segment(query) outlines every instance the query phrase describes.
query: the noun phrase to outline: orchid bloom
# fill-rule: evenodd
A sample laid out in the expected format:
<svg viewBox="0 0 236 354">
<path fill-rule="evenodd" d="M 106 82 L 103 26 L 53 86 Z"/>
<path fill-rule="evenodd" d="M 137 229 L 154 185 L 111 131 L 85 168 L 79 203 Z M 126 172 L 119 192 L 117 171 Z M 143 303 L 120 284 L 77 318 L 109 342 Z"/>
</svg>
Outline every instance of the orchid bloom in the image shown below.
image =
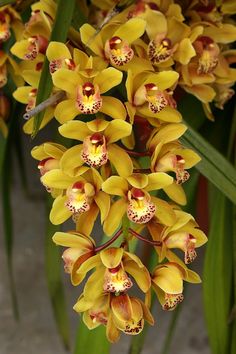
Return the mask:
<svg viewBox="0 0 236 354">
<path fill-rule="evenodd" d="M 60 169 L 54 169 L 44 174 L 41 178 L 42 183 L 50 188 L 55 188 L 61 190 L 61 194 L 54 201 L 50 214 L 50 219 L 53 224 L 60 224 L 64 222 L 72 216 L 77 225 L 77 227 L 81 233 L 90 234 L 97 216 L 100 210 L 101 216 L 101 222 L 103 223 L 108 213 L 110 206 L 110 196 L 101 190 L 102 183 L 103 181 L 99 173 L 94 169 L 89 169 L 85 167 L 81 172 L 81 175 L 72 177 L 66 174 Z"/>
<path fill-rule="evenodd" d="M 110 176 L 102 185 L 102 190 L 107 193 L 113 195 L 120 196 L 121 198 L 115 201 L 112 205 L 104 224 L 104 230 L 107 235 L 111 235 L 118 227 L 125 213 L 132 222 L 140 224 L 144 224 L 151 220 L 155 216 L 163 221 L 171 224 L 172 210 L 166 206 L 165 202 L 158 198 L 152 196 L 147 192 L 154 190 L 160 189 L 172 183 L 173 178 L 162 172 L 158 173 L 152 173 L 148 175 L 135 173 L 125 179 L 125 178 L 118 176 Z M 166 213 L 166 215 L 162 214 Z"/>
<path fill-rule="evenodd" d="M 90 114 L 95 114 L 98 112 L 102 112 L 115 119 L 126 119 L 126 111 L 120 100 L 110 96 L 101 96 L 105 93 L 120 83 L 122 79 L 122 73 L 113 68 L 108 68 L 98 72 L 95 76 L 84 76 L 82 72 L 77 72 L 62 68 L 52 74 L 52 79 L 55 87 L 66 92 L 67 98 L 58 104 L 55 110 L 55 118 L 62 124 L 73 119 L 78 115 L 83 114 L 87 115 Z"/>
<path fill-rule="evenodd" d="M 178 263 L 168 262 L 158 266 L 154 270 L 152 276 L 152 287 L 156 294 L 161 305 L 164 310 L 174 310 L 178 304 L 182 302 L 184 298 L 183 293 L 183 280 L 190 282 L 197 283 L 201 282 L 200 278 L 195 272 L 187 270 L 185 267 L 181 267 Z"/>
<path fill-rule="evenodd" d="M 109 63 L 117 69 L 126 71 L 129 69 L 136 73 L 145 70 L 153 70 L 151 64 L 146 60 L 135 55 L 132 45 L 136 40 L 142 36 L 145 30 L 146 22 L 145 20 L 136 18 L 137 19 L 131 19 L 123 24 L 119 24 L 111 22 L 111 24 L 102 29 L 101 33 L 96 34 L 96 30 L 89 24 L 84 24 L 80 29 L 81 38 L 82 42 L 92 50 L 96 55 L 101 57 L 101 61 L 103 61 L 107 64 Z"/>
<path fill-rule="evenodd" d="M 98 168 L 104 165 L 109 161 L 116 169 L 120 176 L 129 176 L 133 170 L 133 164 L 128 154 L 115 143 L 120 139 L 130 135 L 132 128 L 130 124 L 122 120 L 114 120 L 110 122 L 101 119 L 97 119 L 86 123 L 79 121 L 71 121 L 64 124 L 59 128 L 59 133 L 65 137 L 75 139 L 83 142 L 84 144 L 76 145 L 66 151 L 62 159 L 61 166 L 63 171 L 70 175 L 75 175 L 80 167 L 85 163 L 91 167 Z"/>
<path fill-rule="evenodd" d="M 134 121 L 135 114 L 142 117 L 143 116 L 156 126 L 155 120 L 158 120 L 170 122 L 181 122 L 181 116 L 179 112 L 171 106 L 171 99 L 168 97 L 172 94 L 169 91 L 177 82 L 179 75 L 174 71 L 165 71 L 157 73 L 143 72 L 135 76 L 130 70 L 127 75 L 126 86 L 128 102 L 126 102 L 126 106 L 131 123 Z"/>
</svg>

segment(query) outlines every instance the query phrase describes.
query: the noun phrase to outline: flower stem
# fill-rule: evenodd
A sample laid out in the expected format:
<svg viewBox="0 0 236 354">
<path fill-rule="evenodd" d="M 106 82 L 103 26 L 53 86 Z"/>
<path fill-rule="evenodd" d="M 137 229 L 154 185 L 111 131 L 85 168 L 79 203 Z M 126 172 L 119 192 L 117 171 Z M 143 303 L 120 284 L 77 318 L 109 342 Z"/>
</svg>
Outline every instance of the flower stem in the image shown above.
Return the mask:
<svg viewBox="0 0 236 354">
<path fill-rule="evenodd" d="M 138 152 L 129 150 L 125 150 L 129 155 L 139 157 L 149 156 L 152 154 L 148 151 L 142 152 Z"/>
<path fill-rule="evenodd" d="M 50 97 L 46 100 L 42 102 L 41 103 L 31 110 L 25 113 L 23 116 L 24 119 L 27 120 L 34 116 L 48 107 L 55 104 L 64 97 L 65 94 L 64 91 L 59 91 Z"/>
<path fill-rule="evenodd" d="M 129 232 L 134 236 L 140 240 L 149 244 L 153 246 L 161 246 L 162 244 L 162 242 L 160 241 L 152 241 L 148 239 L 145 238 L 135 231 L 133 229 L 129 228 Z"/>
<path fill-rule="evenodd" d="M 149 169 L 134 169 L 133 172 L 136 173 L 149 173 L 152 171 Z"/>
<path fill-rule="evenodd" d="M 96 254 L 98 252 L 99 252 L 107 247 L 113 243 L 123 232 L 123 231 L 121 228 L 110 240 L 100 246 L 96 248 L 95 249 Z"/>
</svg>

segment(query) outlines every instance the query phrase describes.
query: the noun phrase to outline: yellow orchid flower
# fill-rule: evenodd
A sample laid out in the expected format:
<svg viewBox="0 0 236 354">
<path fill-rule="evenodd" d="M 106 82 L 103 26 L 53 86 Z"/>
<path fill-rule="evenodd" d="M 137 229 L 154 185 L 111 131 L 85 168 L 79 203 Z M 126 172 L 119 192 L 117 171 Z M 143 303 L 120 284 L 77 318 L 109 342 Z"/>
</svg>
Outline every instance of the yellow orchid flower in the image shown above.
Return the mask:
<svg viewBox="0 0 236 354">
<path fill-rule="evenodd" d="M 134 285 L 128 274 L 132 276 L 140 289 L 145 293 L 149 290 L 151 283 L 149 272 L 137 256 L 124 250 L 123 248 L 118 248 L 112 247 L 110 248 L 104 249 L 99 253 L 91 257 L 78 267 L 76 272 L 72 281 L 74 285 L 80 284 L 88 272 L 94 268 L 97 268 L 88 279 L 84 288 L 83 294 L 85 299 L 92 300 L 101 296 L 104 292 L 117 294 L 125 292 Z"/>
<path fill-rule="evenodd" d="M 72 216 L 77 225 L 77 231 L 87 235 L 90 234 L 99 211 L 101 214 L 101 224 L 106 219 L 110 206 L 110 197 L 100 189 L 103 181 L 99 173 L 95 169 L 86 167 L 80 171 L 82 175 L 78 176 L 72 177 L 62 172 L 61 169 L 54 169 L 44 174 L 41 178 L 41 182 L 50 188 L 55 188 L 61 190 L 62 193 L 55 199 L 50 214 L 50 219 L 53 224 L 60 224 L 64 222 Z"/>
<path fill-rule="evenodd" d="M 95 246 L 94 240 L 90 236 L 86 236 L 75 231 L 69 232 L 56 232 L 52 239 L 55 244 L 60 246 L 67 247 L 63 253 L 62 258 L 64 262 L 64 268 L 65 272 L 70 274 L 73 284 L 73 277 L 80 265 L 95 254 L 94 250 Z"/>
<path fill-rule="evenodd" d="M 66 69 L 61 68 L 52 74 L 52 79 L 55 86 L 56 87 L 66 92 L 68 98 L 58 104 L 55 111 L 55 117 L 61 124 L 73 119 L 78 115 L 83 114 L 94 114 L 98 112 L 102 112 L 115 119 L 126 119 L 126 111 L 120 100 L 110 96 L 103 96 L 101 95 L 119 84 L 122 79 L 122 73 L 113 68 L 108 68 L 101 71 L 94 77 L 85 77 L 80 73 L 79 73 Z"/>
<path fill-rule="evenodd" d="M 8 79 L 8 75 L 10 75 L 16 86 L 19 86 L 24 84 L 24 80 L 20 77 L 20 70 L 19 66 L 12 57 L 5 52 L 1 50 L 0 51 L 0 88 L 4 87 L 7 83 Z"/>
<path fill-rule="evenodd" d="M 84 142 L 82 144 L 74 146 L 66 151 L 61 162 L 61 167 L 63 171 L 72 176 L 76 174 L 79 167 L 85 163 L 90 166 L 96 168 L 100 167 L 110 161 L 117 171 L 120 176 L 128 176 L 132 174 L 133 168 L 132 161 L 127 153 L 117 145 L 113 144 L 118 140 L 131 134 L 132 126 L 128 123 L 122 120 L 114 120 L 110 122 L 101 119 L 97 119 L 86 123 L 79 121 L 71 121 L 66 123 L 59 127 L 59 131 L 62 136 Z"/>
<path fill-rule="evenodd" d="M 108 65 L 109 63 L 118 69 L 126 71 L 129 69 L 136 73 L 146 70 L 153 70 L 152 65 L 146 60 L 137 56 L 132 48 L 132 44 L 145 33 L 146 21 L 140 18 L 134 18 L 136 19 L 131 19 L 122 24 L 116 23 L 118 21 L 112 22 L 103 28 L 100 33 L 96 34 L 96 30 L 89 24 L 85 24 L 80 28 L 81 40 L 87 46 Z"/>
<path fill-rule="evenodd" d="M 8 5 L 0 7 L 0 43 L 6 42 L 11 36 L 11 29 L 12 29 L 16 38 L 16 40 L 19 40 L 22 34 L 22 32 L 24 28 L 20 15 L 15 11 L 13 7 L 12 7 Z"/>
<path fill-rule="evenodd" d="M 42 11 L 41 10 L 32 12 L 31 16 L 25 27 L 23 34 L 23 39 L 16 42 L 11 48 L 11 53 L 21 59 L 26 60 L 33 60 L 40 54 L 45 54 L 48 44 L 49 39 L 51 34 L 52 26 L 52 21 L 51 17 Z"/>
<path fill-rule="evenodd" d="M 135 75 L 130 71 L 128 71 L 126 86 L 128 102 L 126 102 L 127 111 L 131 122 L 133 122 L 135 114 L 142 116 L 149 120 L 152 124 L 155 119 L 170 122 L 180 122 L 182 118 L 179 112 L 172 107 L 170 96 L 171 92 L 168 91 L 176 84 L 179 76 L 175 71 L 165 71 L 157 73 L 144 72 L 137 75 Z"/>
<path fill-rule="evenodd" d="M 40 172 L 41 177 L 42 176 L 46 173 L 54 169 L 58 169 L 59 168 L 60 160 L 63 155 L 63 153 L 67 149 L 62 145 L 54 143 L 47 142 L 35 147 L 31 150 L 31 154 L 33 158 L 39 161 L 38 168 Z M 51 193 L 53 197 L 55 197 L 61 193 L 60 189 L 50 188 L 49 186 L 45 185 L 44 185 L 47 191 Z"/>
<path fill-rule="evenodd" d="M 189 214 L 180 210 L 175 210 L 176 220 L 175 224 L 171 226 L 167 227 L 163 227 L 160 225 L 148 225 L 149 231 L 154 241 L 161 241 L 161 246 L 156 248 L 159 257 L 159 261 L 162 262 L 168 254 L 168 249 L 178 248 L 184 252 L 184 260 L 185 264 L 189 264 L 197 257 L 196 248 L 200 247 L 207 242 L 207 238 L 203 231 L 199 229 L 197 224 L 192 216 Z"/>
<path fill-rule="evenodd" d="M 35 108 L 38 88 L 40 77 L 41 67 L 42 69 L 41 62 L 41 56 L 40 61 L 36 60 L 31 62 L 31 65 L 25 66 L 27 65 L 21 66 L 22 70 L 22 74 L 21 74 L 24 79 L 29 85 L 27 86 L 21 86 L 16 89 L 13 93 L 13 97 L 18 101 L 26 105 L 26 112 L 27 112 Z M 55 107 L 49 106 L 45 111 L 40 127 L 41 130 L 44 127 L 53 119 Z M 34 117 L 32 117 L 24 124 L 23 129 L 26 134 L 31 134 L 33 130 L 34 121 Z"/>
<path fill-rule="evenodd" d="M 119 225 L 125 213 L 132 222 L 140 224 L 144 224 L 151 220 L 155 216 L 163 221 L 171 224 L 173 212 L 167 203 L 158 198 L 152 196 L 147 192 L 159 189 L 171 184 L 173 180 L 171 177 L 164 173 L 160 172 L 161 173 L 152 173 L 148 175 L 137 173 L 135 173 L 125 179 L 125 178 L 118 176 L 110 176 L 102 185 L 102 190 L 107 193 L 113 195 L 120 196 L 121 198 L 115 201 L 112 205 L 109 213 L 104 223 L 104 231 L 108 236 L 112 235 Z"/>
<path fill-rule="evenodd" d="M 176 139 L 177 139 L 183 135 L 187 128 L 181 124 L 167 124 L 155 129 L 154 130 L 147 144 L 147 148 L 152 152 L 151 161 L 151 171 L 156 172 L 169 172 L 173 171 L 176 175 L 176 183 L 180 184 L 186 181 L 190 176 L 186 169 L 192 168 L 196 164 L 200 161 L 200 158 L 193 150 L 184 148 Z"/>
<path fill-rule="evenodd" d="M 91 77 L 95 76 L 100 71 L 106 68 L 107 65 L 101 61 L 99 57 L 88 56 L 82 51 L 74 47 L 71 55 L 71 49 L 63 43 L 51 41 L 47 48 L 46 55 L 49 61 L 49 66 L 51 75 L 57 70 L 62 68 L 66 68 L 66 69 L 79 71 L 84 76 Z"/>
<path fill-rule="evenodd" d="M 111 310 L 108 319 L 107 324 L 107 328 L 106 332 L 108 340 L 113 343 L 118 341 L 120 335 L 120 331 L 126 334 L 131 335 L 138 335 L 143 330 L 144 324 L 145 319 L 149 324 L 154 325 L 154 320 L 148 308 L 140 299 L 136 297 L 132 297 L 126 294 L 122 294 L 111 299 Z"/>
<path fill-rule="evenodd" d="M 83 312 L 83 321 L 88 328 L 89 330 L 96 328 L 100 325 L 107 325 L 108 317 L 110 310 L 110 294 L 103 294 L 103 295 L 95 299 L 95 301 L 85 299 L 83 295 L 82 294 L 73 308 L 77 313 Z"/>
<path fill-rule="evenodd" d="M 118 341 L 120 335 L 120 331 L 129 335 L 137 335 L 142 331 L 144 324 L 144 319 L 153 326 L 154 320 L 147 306 L 139 299 L 135 297 L 131 297 L 125 293 L 115 297 L 113 294 L 104 294 L 94 300 L 87 299 L 83 294 L 74 306 L 74 310 L 79 313 L 83 312 L 83 320 L 85 324 L 89 329 L 93 329 L 101 325 L 106 325 L 106 334 L 109 341 L 113 343 Z"/>
<path fill-rule="evenodd" d="M 188 271 L 186 267 L 182 267 L 177 263 L 172 262 L 168 262 L 158 266 L 154 270 L 152 276 L 152 287 L 156 294 L 161 305 L 164 310 L 174 310 L 178 304 L 182 302 L 184 298 L 183 293 L 183 280 L 190 282 L 197 283 L 201 282 L 200 278 L 196 273 L 192 271 Z"/>
</svg>

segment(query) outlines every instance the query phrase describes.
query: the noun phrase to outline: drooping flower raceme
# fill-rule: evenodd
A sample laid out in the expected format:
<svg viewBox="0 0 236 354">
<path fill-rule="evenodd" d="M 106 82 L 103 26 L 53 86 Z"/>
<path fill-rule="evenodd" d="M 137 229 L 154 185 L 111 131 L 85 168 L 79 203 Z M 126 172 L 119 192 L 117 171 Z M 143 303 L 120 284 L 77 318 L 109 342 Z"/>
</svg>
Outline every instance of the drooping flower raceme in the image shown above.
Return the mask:
<svg viewBox="0 0 236 354">
<path fill-rule="evenodd" d="M 191 168 L 201 160 L 194 151 L 182 145 L 181 138 L 187 129 L 178 108 L 178 99 L 186 92 L 191 93 L 202 103 L 209 118 L 213 118 L 210 103 L 222 109 L 234 92 L 232 87 L 236 79 L 235 69 L 230 66 L 235 63 L 235 51 L 229 47 L 236 38 L 236 30 L 227 1 L 216 7 L 208 6 L 206 2 L 186 1 L 182 8 L 177 1 L 141 0 L 130 3 L 122 0 L 122 6 L 115 16 L 110 16 L 110 11 L 116 4 L 116 0 L 102 1 L 93 0 L 93 14 L 89 5 L 86 10 L 92 23 L 85 23 L 78 31 L 71 26 L 66 43 L 49 41 L 58 3 L 53 0 L 41 0 L 32 5 L 32 13 L 20 35 L 17 29 L 21 19 L 8 6 L 0 9 L 0 43 L 8 41 L 10 26 L 16 34 L 16 40 L 11 49 L 11 54 L 0 53 L 0 87 L 4 86 L 7 81 L 7 72 L 13 72 L 17 86 L 13 97 L 26 105 L 26 109 L 31 118 L 24 126 L 25 132 L 31 134 L 34 129 L 35 108 L 43 66 L 47 65 L 53 87 L 48 101 L 43 102 L 45 110 L 40 130 L 53 119 L 61 136 L 60 143 L 46 142 L 33 148 L 32 155 L 38 162 L 41 182 L 54 199 L 49 217 L 53 224 L 58 225 L 70 221 L 73 226 L 66 232 L 58 232 L 52 237 L 55 244 L 65 247 L 62 258 L 65 264 L 65 271 L 70 275 L 72 284 L 76 286 L 84 282 L 83 290 L 74 306 L 75 311 L 82 314 L 84 323 L 90 329 L 105 325 L 108 339 L 112 342 L 118 341 L 121 332 L 130 335 L 137 335 L 142 331 L 145 320 L 153 326 L 154 320 L 150 311 L 150 297 L 153 288 L 163 309 L 172 311 L 183 300 L 184 282 L 199 283 L 200 277 L 188 267 L 197 257 L 197 249 L 208 240 L 192 216 L 180 209 L 187 202 L 183 184 L 191 177 Z M 136 238 L 142 244 L 152 248 L 158 257 L 158 262 L 150 273 L 147 259 L 140 259 L 130 247 L 130 242 Z M 92 237 L 98 233 L 95 223 L 100 226 L 107 239 L 102 245 Z M 144 296 L 134 297 L 129 294 L 137 286 Z M 18 63 L 13 60 L 12 54 L 16 56 Z"/>
</svg>

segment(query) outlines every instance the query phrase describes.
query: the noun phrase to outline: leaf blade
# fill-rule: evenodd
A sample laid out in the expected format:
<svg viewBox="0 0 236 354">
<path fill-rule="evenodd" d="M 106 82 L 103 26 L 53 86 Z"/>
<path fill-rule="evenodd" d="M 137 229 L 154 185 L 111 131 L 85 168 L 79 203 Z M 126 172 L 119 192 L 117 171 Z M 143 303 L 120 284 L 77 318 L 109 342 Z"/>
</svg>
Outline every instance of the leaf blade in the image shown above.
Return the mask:
<svg viewBox="0 0 236 354">
<path fill-rule="evenodd" d="M 50 41 L 54 41 L 65 42 L 66 40 L 68 31 L 72 20 L 75 4 L 75 0 L 66 1 L 58 0 L 57 11 L 55 20 L 50 39 Z M 51 76 L 49 70 L 49 60 L 45 57 L 37 94 L 36 105 L 46 100 L 50 95 L 53 86 Z M 44 115 L 44 111 L 41 111 L 35 116 L 34 121 L 34 125 L 33 129 L 32 138 L 34 138 L 38 132 Z"/>
</svg>

